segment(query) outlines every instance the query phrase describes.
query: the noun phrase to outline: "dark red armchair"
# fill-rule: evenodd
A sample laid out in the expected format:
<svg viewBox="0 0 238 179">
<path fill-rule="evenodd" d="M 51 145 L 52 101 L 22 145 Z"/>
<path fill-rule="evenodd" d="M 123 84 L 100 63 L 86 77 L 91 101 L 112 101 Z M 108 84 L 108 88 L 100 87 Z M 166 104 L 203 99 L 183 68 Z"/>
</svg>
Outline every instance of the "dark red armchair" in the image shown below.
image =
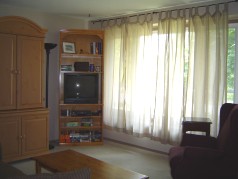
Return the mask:
<svg viewBox="0 0 238 179">
<path fill-rule="evenodd" d="M 170 165 L 171 169 L 171 174 L 174 179 L 238 179 L 238 105 L 236 104 L 224 103 L 220 110 L 220 126 L 219 133 L 217 138 L 199 135 L 189 134 L 185 134 L 181 142 L 181 146 L 176 147 L 172 147 L 169 152 Z"/>
</svg>

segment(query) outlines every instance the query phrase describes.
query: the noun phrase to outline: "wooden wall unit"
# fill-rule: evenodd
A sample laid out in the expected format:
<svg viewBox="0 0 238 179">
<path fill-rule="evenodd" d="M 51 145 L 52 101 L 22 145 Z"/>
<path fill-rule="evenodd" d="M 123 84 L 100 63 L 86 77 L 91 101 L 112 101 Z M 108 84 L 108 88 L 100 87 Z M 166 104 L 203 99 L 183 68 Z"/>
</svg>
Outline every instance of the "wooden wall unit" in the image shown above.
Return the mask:
<svg viewBox="0 0 238 179">
<path fill-rule="evenodd" d="M 11 161 L 29 157 L 48 150 L 48 109 L 45 108 L 45 67 L 44 39 L 46 31 L 30 20 L 21 17 L 13 16 L 8 16 L 4 17 L 0 17 L 0 50 L 1 54 L 0 59 L 1 63 L 0 68 L 0 82 L 1 86 L 0 91 L 0 142 L 2 146 L 3 156 L 3 160 L 7 161 Z"/>
<path fill-rule="evenodd" d="M 65 145 L 97 145 L 103 143 L 102 131 L 103 109 L 103 48 L 104 32 L 99 30 L 89 30 L 69 29 L 65 29 L 60 31 L 60 68 L 59 81 L 60 85 L 59 118 L 59 134 L 60 144 Z M 81 74 L 85 75 L 90 74 L 98 75 L 99 83 L 98 93 L 98 97 L 97 102 L 90 103 L 86 102 L 79 102 L 66 103 L 64 97 L 64 74 Z M 75 69 L 74 64 L 76 62 L 86 62 L 89 64 L 94 65 L 94 69 L 93 71 L 89 69 L 81 71 Z M 65 53 L 63 50 L 63 42 L 73 43 L 75 47 L 75 53 Z M 83 113 L 87 111 L 85 115 Z"/>
</svg>

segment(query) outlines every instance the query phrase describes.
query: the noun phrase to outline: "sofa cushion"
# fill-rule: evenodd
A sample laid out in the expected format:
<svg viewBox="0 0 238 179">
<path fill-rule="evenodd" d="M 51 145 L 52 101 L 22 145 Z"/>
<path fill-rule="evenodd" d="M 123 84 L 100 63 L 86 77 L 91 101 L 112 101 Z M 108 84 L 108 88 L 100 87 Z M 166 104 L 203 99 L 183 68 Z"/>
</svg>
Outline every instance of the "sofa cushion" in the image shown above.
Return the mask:
<svg viewBox="0 0 238 179">
<path fill-rule="evenodd" d="M 51 173 L 45 173 L 33 175 L 29 175 L 23 176 L 14 177 L 8 178 L 11 179 L 90 179 L 91 177 L 91 172 L 89 168 L 83 168 L 81 169 L 68 172 Z"/>
</svg>

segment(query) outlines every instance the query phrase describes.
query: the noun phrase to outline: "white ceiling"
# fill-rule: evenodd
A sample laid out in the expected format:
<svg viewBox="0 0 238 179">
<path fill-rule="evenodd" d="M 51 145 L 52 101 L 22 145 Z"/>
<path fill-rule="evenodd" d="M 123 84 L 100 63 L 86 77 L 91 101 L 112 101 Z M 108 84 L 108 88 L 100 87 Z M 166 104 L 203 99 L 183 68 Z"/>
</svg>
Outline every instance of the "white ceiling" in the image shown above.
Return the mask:
<svg viewBox="0 0 238 179">
<path fill-rule="evenodd" d="M 72 16 L 81 18 L 85 18 L 89 20 L 94 20 L 119 16 L 138 13 L 149 11 L 164 9 L 165 8 L 178 7 L 190 5 L 195 5 L 203 3 L 209 3 L 220 2 L 220 1 L 224 2 L 224 0 L 116 0 L 57 0 L 0 0 L 0 4 L 34 9 L 35 10 L 59 15 Z"/>
</svg>

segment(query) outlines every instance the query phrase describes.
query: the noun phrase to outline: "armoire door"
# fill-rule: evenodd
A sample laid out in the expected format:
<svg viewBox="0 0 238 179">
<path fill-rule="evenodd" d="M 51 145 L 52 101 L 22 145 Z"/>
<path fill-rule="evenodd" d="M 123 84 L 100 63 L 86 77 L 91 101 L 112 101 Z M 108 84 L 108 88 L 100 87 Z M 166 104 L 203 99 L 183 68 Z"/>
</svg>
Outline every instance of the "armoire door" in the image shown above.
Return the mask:
<svg viewBox="0 0 238 179">
<path fill-rule="evenodd" d="M 44 107 L 44 100 L 45 102 L 44 96 L 45 92 L 44 91 L 43 76 L 44 78 L 43 71 L 44 67 L 43 60 L 44 43 L 43 38 L 23 36 L 17 36 L 17 66 L 18 70 L 17 87 L 17 108 L 20 109 L 33 108 L 37 108 Z"/>
<path fill-rule="evenodd" d="M 22 116 L 22 134 L 23 138 L 22 143 L 22 154 L 25 155 L 30 155 L 30 154 L 47 150 L 49 146 L 48 145 L 48 112 L 42 112 L 42 114 L 40 113 L 31 114 L 31 115 Z"/>
<path fill-rule="evenodd" d="M 0 63 L 1 61 L 0 70 L 0 110 L 7 110 L 16 109 L 16 77 L 17 73 L 16 66 L 16 35 L 4 34 L 0 34 Z"/>
<path fill-rule="evenodd" d="M 17 116 L 10 116 L 2 115 L 4 116 L 0 116 L 0 141 L 2 149 L 2 154 L 3 160 L 7 160 L 12 158 L 16 158 L 20 156 L 21 154 L 21 144 L 22 140 L 21 131 L 21 121 L 19 117 Z"/>
</svg>

